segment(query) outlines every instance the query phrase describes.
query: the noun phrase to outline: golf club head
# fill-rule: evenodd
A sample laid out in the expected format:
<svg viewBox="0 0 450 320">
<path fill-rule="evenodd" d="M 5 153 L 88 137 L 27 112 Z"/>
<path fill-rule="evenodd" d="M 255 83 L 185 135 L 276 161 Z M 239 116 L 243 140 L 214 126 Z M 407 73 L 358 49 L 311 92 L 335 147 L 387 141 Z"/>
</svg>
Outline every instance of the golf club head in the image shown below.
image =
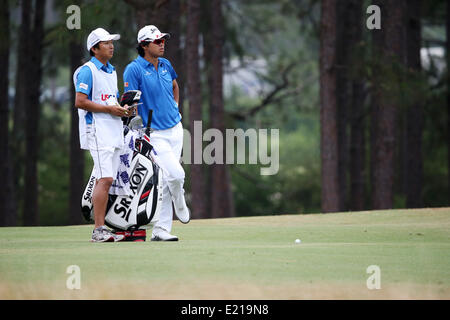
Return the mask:
<svg viewBox="0 0 450 320">
<path fill-rule="evenodd" d="M 139 90 L 131 90 L 126 92 L 122 95 L 122 97 L 120 103 L 120 104 L 122 107 L 126 105 L 131 106 L 135 104 L 139 103 L 141 95 L 141 91 Z"/>
<path fill-rule="evenodd" d="M 130 120 L 128 127 L 132 130 L 137 130 L 143 128 L 143 123 L 142 118 L 138 115 L 134 117 Z"/>
</svg>

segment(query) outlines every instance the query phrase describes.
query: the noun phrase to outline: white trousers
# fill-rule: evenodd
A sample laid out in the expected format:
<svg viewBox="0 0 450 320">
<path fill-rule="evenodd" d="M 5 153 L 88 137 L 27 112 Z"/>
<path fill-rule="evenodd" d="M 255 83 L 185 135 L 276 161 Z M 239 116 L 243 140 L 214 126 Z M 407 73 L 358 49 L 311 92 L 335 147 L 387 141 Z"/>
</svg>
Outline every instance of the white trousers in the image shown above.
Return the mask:
<svg viewBox="0 0 450 320">
<path fill-rule="evenodd" d="M 154 130 L 150 136 L 150 143 L 153 145 L 156 156 L 154 159 L 156 163 L 163 171 L 163 197 L 162 206 L 159 219 L 155 224 L 155 227 L 164 229 L 170 233 L 172 226 L 173 219 L 172 198 L 172 194 L 176 195 L 184 191 L 183 188 L 185 177 L 185 172 L 180 162 L 183 143 L 183 128 L 180 121 L 176 126 L 165 130 Z"/>
</svg>

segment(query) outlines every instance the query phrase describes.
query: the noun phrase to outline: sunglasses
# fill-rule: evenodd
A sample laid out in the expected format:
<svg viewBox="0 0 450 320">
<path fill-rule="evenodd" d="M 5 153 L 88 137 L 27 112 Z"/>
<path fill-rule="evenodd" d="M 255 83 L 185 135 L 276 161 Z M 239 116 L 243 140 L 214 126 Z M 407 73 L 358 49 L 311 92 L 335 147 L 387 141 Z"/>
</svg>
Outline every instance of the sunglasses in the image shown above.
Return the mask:
<svg viewBox="0 0 450 320">
<path fill-rule="evenodd" d="M 157 45 L 160 45 L 161 43 L 164 44 L 165 43 L 165 39 L 156 39 L 158 40 L 153 40 L 155 41 L 151 42 Z"/>
</svg>

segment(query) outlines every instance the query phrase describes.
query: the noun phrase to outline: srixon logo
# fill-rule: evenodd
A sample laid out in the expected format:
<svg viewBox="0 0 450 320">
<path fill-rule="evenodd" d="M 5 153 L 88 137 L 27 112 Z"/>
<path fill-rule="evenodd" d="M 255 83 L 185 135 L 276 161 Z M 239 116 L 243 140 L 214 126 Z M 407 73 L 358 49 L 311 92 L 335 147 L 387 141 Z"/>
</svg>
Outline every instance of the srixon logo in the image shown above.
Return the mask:
<svg viewBox="0 0 450 320">
<path fill-rule="evenodd" d="M 90 202 L 88 203 L 92 203 L 92 194 L 96 178 L 93 176 L 92 176 L 88 183 L 88 186 L 86 192 L 84 196 L 84 200 L 86 200 Z"/>
<path fill-rule="evenodd" d="M 114 212 L 119 215 L 128 222 L 131 211 L 132 210 L 131 205 L 135 195 L 139 192 L 148 173 L 148 169 L 138 161 L 133 169 L 130 180 L 130 188 L 132 195 L 131 197 L 123 197 L 120 202 L 114 206 Z"/>
</svg>

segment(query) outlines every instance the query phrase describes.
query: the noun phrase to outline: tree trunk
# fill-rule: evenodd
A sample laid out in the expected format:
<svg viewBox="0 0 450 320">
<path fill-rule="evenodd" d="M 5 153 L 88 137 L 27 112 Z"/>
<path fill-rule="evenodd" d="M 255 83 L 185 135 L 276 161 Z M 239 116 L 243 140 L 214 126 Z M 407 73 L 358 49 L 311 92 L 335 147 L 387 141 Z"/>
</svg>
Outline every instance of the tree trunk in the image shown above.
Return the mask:
<svg viewBox="0 0 450 320">
<path fill-rule="evenodd" d="M 34 23 L 32 33 L 30 39 L 30 48 L 34 48 L 29 54 L 31 63 L 28 75 L 28 81 L 29 85 L 27 89 L 29 93 L 29 100 L 27 101 L 26 124 L 26 150 L 25 173 L 25 190 L 26 200 L 24 206 L 24 226 L 36 225 L 39 223 L 38 210 L 38 175 L 37 168 L 39 145 L 39 131 L 40 105 L 40 86 L 42 78 L 42 66 L 41 68 L 43 46 L 44 30 L 44 22 L 45 0 L 35 2 Z"/>
<path fill-rule="evenodd" d="M 347 211 L 347 175 L 349 148 L 347 131 L 349 108 L 351 100 L 351 84 L 349 71 L 350 67 L 350 59 L 352 40 L 350 30 L 353 26 L 350 22 L 352 17 L 350 3 L 348 0 L 337 0 L 336 17 L 336 82 L 337 116 L 338 146 L 338 167 L 339 199 L 340 211 Z"/>
<path fill-rule="evenodd" d="M 70 108 L 71 116 L 70 145 L 70 171 L 69 220 L 69 224 L 79 224 L 82 222 L 81 209 L 81 198 L 86 182 L 84 178 L 85 164 L 84 151 L 80 149 L 79 136 L 79 127 L 78 110 L 75 106 L 75 89 L 73 86 L 72 76 L 76 69 L 82 64 L 83 52 L 84 47 L 77 40 L 72 40 L 69 45 L 71 71 L 70 74 L 71 100 Z"/>
<path fill-rule="evenodd" d="M 322 0 L 321 17 L 320 52 L 320 100 L 321 106 L 320 111 L 321 133 L 321 192 L 322 212 L 335 212 L 339 211 L 339 194 L 338 171 L 338 142 L 337 121 L 336 80 L 336 0 Z"/>
<path fill-rule="evenodd" d="M 194 121 L 202 121 L 202 105 L 198 47 L 199 49 L 199 34 L 200 2 L 197 0 L 193 0 L 188 2 L 187 9 L 187 23 L 186 38 L 190 40 L 186 42 L 186 51 L 187 83 L 189 106 L 189 111 L 191 138 L 191 149 L 192 159 L 190 168 L 191 196 L 192 201 L 191 204 L 193 217 L 198 218 L 207 218 L 206 206 L 205 185 L 205 179 L 202 164 L 194 164 L 195 155 L 202 154 L 202 148 L 198 149 L 195 145 L 194 128 Z"/>
<path fill-rule="evenodd" d="M 11 137 L 12 142 L 11 147 L 12 152 L 11 156 L 13 160 L 13 175 L 14 187 L 16 192 L 17 202 L 16 202 L 18 213 L 23 212 L 24 199 L 20 196 L 24 193 L 24 187 L 21 181 L 24 174 L 25 150 L 25 135 L 26 119 L 25 119 L 28 97 L 29 93 L 27 89 L 29 85 L 29 80 L 28 75 L 30 68 L 30 59 L 28 55 L 31 51 L 29 47 L 31 27 L 31 15 L 32 1 L 21 0 L 20 2 L 21 14 L 21 20 L 19 30 L 19 37 L 17 53 L 17 65 L 16 74 L 15 93 L 13 115 L 13 134 Z"/>
<path fill-rule="evenodd" d="M 135 9 L 136 22 L 139 30 L 146 25 L 153 25 L 157 27 L 162 32 L 167 32 L 171 25 L 170 8 L 171 10 L 170 2 L 174 0 L 123 0 Z"/>
<path fill-rule="evenodd" d="M 393 208 L 394 192 L 394 179 L 396 136 L 396 126 L 399 94 L 398 90 L 399 84 L 399 79 L 388 79 L 391 83 L 388 85 L 380 85 L 380 102 L 377 117 L 377 124 L 374 138 L 373 181 L 373 209 L 386 209 Z M 394 74 L 392 68 L 397 68 L 403 63 L 404 55 L 404 42 L 403 13 L 405 9 L 404 0 L 385 0 L 385 5 L 382 9 L 384 40 L 382 51 L 382 63 L 384 67 L 390 69 L 389 74 Z"/>
<path fill-rule="evenodd" d="M 225 117 L 223 95 L 223 56 L 224 30 L 221 4 L 221 0 L 213 0 L 211 4 L 212 40 L 211 38 L 212 49 L 211 52 L 210 75 L 211 79 L 210 86 L 210 98 L 211 106 L 210 111 L 211 127 L 221 131 L 224 138 L 225 136 Z M 221 164 L 213 164 L 211 167 L 211 211 L 212 217 L 229 217 L 234 216 L 234 209 L 229 170 L 225 163 Z M 224 158 L 226 158 L 224 146 Z"/>
<path fill-rule="evenodd" d="M 172 0 L 123 0 L 135 9 L 136 21 L 139 30 L 146 25 L 155 25 L 161 32 L 165 32 L 170 25 L 169 14 L 169 2 Z"/>
<path fill-rule="evenodd" d="M 446 48 L 447 70 L 447 144 L 448 178 L 448 203 L 450 206 L 450 3 L 447 2 L 446 25 Z"/>
<path fill-rule="evenodd" d="M 422 102 L 418 100 L 415 104 L 408 108 L 407 113 L 407 125 L 406 162 L 407 167 L 405 181 L 407 199 L 406 203 L 408 208 L 415 208 L 422 207 L 423 164 L 422 147 L 422 137 L 424 122 L 424 114 Z M 407 63 L 408 69 L 413 71 L 417 76 L 421 71 L 421 59 L 420 55 L 421 43 L 421 25 L 420 18 L 421 0 L 408 0 L 407 43 Z"/>
<path fill-rule="evenodd" d="M 183 63 L 183 51 L 181 47 L 181 25 L 180 21 L 181 17 L 181 7 L 180 0 L 170 0 L 169 9 L 170 13 L 169 15 L 171 23 L 167 31 L 171 34 L 171 38 L 166 43 L 166 57 L 171 63 L 178 75 L 177 82 L 179 86 L 179 112 L 183 115 L 184 88 L 185 84 L 185 67 Z"/>
<path fill-rule="evenodd" d="M 211 0 L 201 0 L 200 4 L 201 8 L 201 14 L 200 27 L 202 38 L 202 44 L 203 50 L 201 60 L 202 58 L 203 64 L 202 73 L 206 79 L 201 80 L 207 84 L 208 88 L 207 95 L 209 104 L 208 123 L 209 128 L 213 127 L 211 116 L 212 118 L 213 113 L 212 109 L 213 107 L 211 99 L 212 91 L 212 86 L 211 88 L 213 74 L 211 71 L 211 59 L 213 47 L 212 42 L 212 35 L 211 28 L 212 30 L 211 13 Z M 213 185 L 212 176 L 212 165 L 210 165 L 205 167 L 205 176 L 206 180 L 205 187 L 207 201 L 206 205 L 206 209 L 213 217 L 212 204 Z"/>
<path fill-rule="evenodd" d="M 364 82 L 359 72 L 358 71 L 352 79 L 351 111 L 350 138 L 350 202 L 349 200 L 350 209 L 354 211 L 360 211 L 365 209 L 365 153 L 366 149 L 365 134 L 365 124 L 366 120 L 365 113 L 365 108 Z M 362 41 L 362 2 L 358 0 L 351 0 L 348 14 L 351 18 L 348 26 L 351 40 L 350 49 L 352 58 L 357 54 L 360 41 Z"/>
<path fill-rule="evenodd" d="M 370 112 L 370 192 L 372 205 L 374 195 L 375 167 L 376 151 L 375 147 L 376 135 L 379 130 L 378 127 L 378 120 L 381 97 L 381 83 L 383 78 L 380 72 L 374 71 L 381 69 L 381 58 L 380 58 L 383 46 L 385 33 L 383 26 L 381 30 L 375 29 L 371 30 L 372 42 L 372 50 L 371 54 L 372 70 L 375 70 L 371 73 Z M 384 11 L 384 0 L 378 0 L 373 3 L 378 6 Z"/>
<path fill-rule="evenodd" d="M 3 75 L 0 79 L 0 92 L 5 92 L 4 99 L 0 99 L 0 153 L 3 158 L 0 165 L 0 173 L 3 178 L 3 186 L 0 190 L 0 226 L 13 226 L 17 224 L 17 218 L 14 200 L 14 187 L 12 171 L 12 162 L 9 141 L 9 96 L 8 92 L 9 86 L 9 66 L 10 32 L 9 0 L 0 0 L 0 37 L 2 40 L 0 44 L 0 74 Z"/>
</svg>

